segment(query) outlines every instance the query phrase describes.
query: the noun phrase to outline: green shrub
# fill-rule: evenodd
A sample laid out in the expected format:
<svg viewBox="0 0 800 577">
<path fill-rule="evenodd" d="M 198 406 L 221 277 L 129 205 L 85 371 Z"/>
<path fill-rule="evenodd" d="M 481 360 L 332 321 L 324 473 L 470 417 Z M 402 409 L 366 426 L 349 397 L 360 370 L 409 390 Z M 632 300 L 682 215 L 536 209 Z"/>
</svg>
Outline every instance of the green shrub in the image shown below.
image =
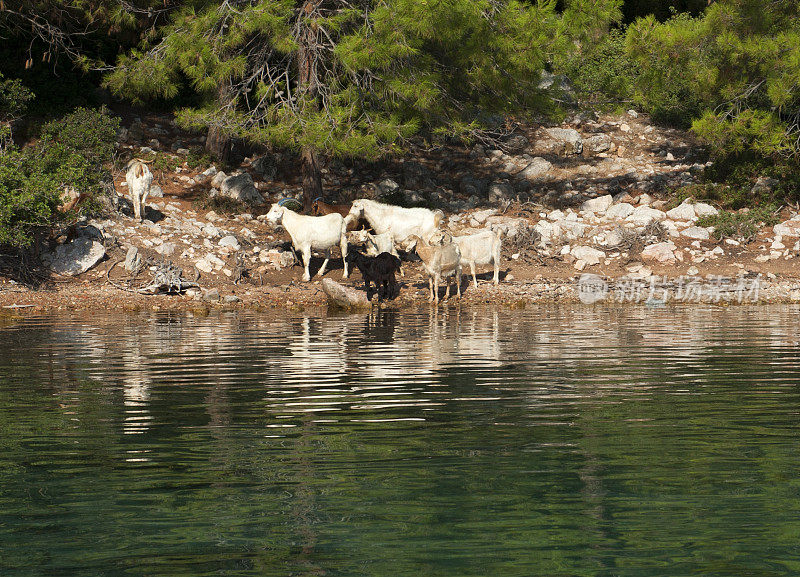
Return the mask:
<svg viewBox="0 0 800 577">
<path fill-rule="evenodd" d="M 71 150 L 84 155 L 93 163 L 108 161 L 112 156 L 115 148 L 116 137 L 120 127 L 120 123 L 118 118 L 110 116 L 105 108 L 95 109 L 78 108 L 73 112 L 62 118 L 48 123 L 41 129 L 41 140 L 57 143 Z"/>
<path fill-rule="evenodd" d="M 5 79 L 0 72 L 0 153 L 12 143 L 12 137 L 11 122 L 21 117 L 27 108 L 28 102 L 33 99 L 33 93 L 29 90 L 17 79 Z"/>
<path fill-rule="evenodd" d="M 746 242 L 752 241 L 760 228 L 764 226 L 770 226 L 776 224 L 779 220 L 776 214 L 777 208 L 773 205 L 735 212 L 731 211 L 720 211 L 717 215 L 700 218 L 697 222 L 698 226 L 704 227 L 711 226 L 715 227 L 713 235 L 716 239 L 731 238 Z"/>
<path fill-rule="evenodd" d="M 616 28 L 583 53 L 573 53 L 563 65 L 565 73 L 572 81 L 579 99 L 591 105 L 600 106 L 631 101 L 634 94 L 634 85 L 639 74 L 639 67 L 627 53 L 625 46 L 625 31 Z"/>
<path fill-rule="evenodd" d="M 66 187 L 71 187 L 90 196 L 100 191 L 103 181 L 109 176 L 102 164 L 111 160 L 115 135 L 119 125 L 117 120 L 109 117 L 105 111 L 92 111 L 80 109 L 74 113 L 45 125 L 36 144 L 20 150 L 10 148 L 0 155 L 0 244 L 21 247 L 30 246 L 35 230 L 55 226 L 64 216 L 57 210 Z"/>
</svg>

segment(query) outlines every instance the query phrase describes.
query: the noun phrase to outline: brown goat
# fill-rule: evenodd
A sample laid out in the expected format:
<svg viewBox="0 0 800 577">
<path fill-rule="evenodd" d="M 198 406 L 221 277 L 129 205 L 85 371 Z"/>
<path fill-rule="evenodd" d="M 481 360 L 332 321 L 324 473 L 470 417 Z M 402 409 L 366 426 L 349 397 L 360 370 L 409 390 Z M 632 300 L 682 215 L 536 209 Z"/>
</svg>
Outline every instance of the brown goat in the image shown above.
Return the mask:
<svg viewBox="0 0 800 577">
<path fill-rule="evenodd" d="M 313 216 L 322 216 L 335 213 L 340 214 L 345 218 L 348 231 L 353 231 L 364 225 L 366 222 L 361 219 L 353 221 L 346 220 L 349 214 L 351 209 L 351 204 L 333 204 L 324 202 L 321 198 L 317 198 L 312 204 L 310 214 Z"/>
<path fill-rule="evenodd" d="M 351 208 L 351 204 L 332 204 L 324 202 L 320 197 L 312 202 L 311 215 L 316 216 L 322 216 L 335 213 L 342 215 L 343 217 L 347 217 Z"/>
</svg>

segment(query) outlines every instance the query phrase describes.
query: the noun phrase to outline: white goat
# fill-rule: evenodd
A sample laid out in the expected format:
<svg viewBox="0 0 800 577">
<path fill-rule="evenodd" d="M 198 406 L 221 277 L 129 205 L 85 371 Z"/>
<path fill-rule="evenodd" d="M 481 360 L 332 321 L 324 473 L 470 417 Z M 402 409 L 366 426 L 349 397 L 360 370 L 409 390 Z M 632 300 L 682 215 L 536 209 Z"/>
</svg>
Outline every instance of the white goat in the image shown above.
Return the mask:
<svg viewBox="0 0 800 577">
<path fill-rule="evenodd" d="M 501 241 L 499 236 L 491 230 L 487 230 L 471 235 L 459 236 L 453 237 L 453 241 L 457 244 L 460 250 L 462 264 L 469 264 L 474 286 L 477 290 L 478 287 L 475 269 L 476 265 L 494 264 L 494 276 L 493 281 L 495 285 L 499 284 L 499 273 L 501 249 Z"/>
<path fill-rule="evenodd" d="M 366 199 L 357 199 L 352 204 L 351 210 L 346 218 L 347 222 L 351 222 L 360 218 L 364 218 L 378 235 L 391 232 L 394 242 L 401 242 L 413 235 L 422 238 L 426 238 L 439 227 L 444 215 L 440 210 L 433 211 L 425 208 L 407 208 L 384 204 Z"/>
<path fill-rule="evenodd" d="M 341 249 L 344 269 L 343 278 L 348 278 L 347 249 L 347 239 L 344 218 L 339 214 L 331 214 L 317 217 L 298 214 L 276 203 L 272 205 L 266 219 L 274 225 L 281 224 L 289 234 L 295 250 L 302 253 L 304 265 L 304 272 L 303 281 L 310 281 L 309 265 L 312 249 L 321 250 L 325 252 L 325 259 L 319 271 L 319 275 L 324 275 L 330 256 L 330 249 L 338 244 Z"/>
<path fill-rule="evenodd" d="M 457 244 L 452 241 L 452 235 L 435 234 L 427 241 L 415 235 L 409 236 L 408 241 L 412 243 L 423 264 L 423 268 L 427 274 L 430 293 L 429 301 L 439 303 L 438 289 L 441 278 L 447 278 L 447 285 L 445 299 L 449 298 L 450 290 L 450 276 L 456 280 L 457 294 L 460 299 L 461 293 L 460 287 L 461 281 L 461 255 Z"/>
<path fill-rule="evenodd" d="M 126 180 L 133 204 L 134 216 L 137 220 L 142 221 L 146 206 L 146 199 L 149 194 L 153 178 L 152 174 L 146 163 L 140 159 L 134 158 L 126 165 Z"/>
<path fill-rule="evenodd" d="M 395 247 L 394 238 L 390 231 L 382 234 L 374 235 L 366 231 L 365 230 L 348 232 L 348 237 L 351 243 L 353 242 L 360 243 L 365 245 L 365 253 L 369 256 L 376 256 L 384 252 L 387 252 L 399 258 L 399 255 Z M 401 277 L 404 275 L 401 265 L 400 270 Z"/>
</svg>

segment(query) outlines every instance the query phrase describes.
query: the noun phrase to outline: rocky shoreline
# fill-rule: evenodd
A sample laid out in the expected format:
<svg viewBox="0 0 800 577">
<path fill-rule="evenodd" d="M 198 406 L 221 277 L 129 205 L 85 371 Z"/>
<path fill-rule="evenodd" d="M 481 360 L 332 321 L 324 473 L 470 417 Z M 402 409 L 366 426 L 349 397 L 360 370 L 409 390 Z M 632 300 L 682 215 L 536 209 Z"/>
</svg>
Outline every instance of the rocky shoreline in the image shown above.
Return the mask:
<svg viewBox="0 0 800 577">
<path fill-rule="evenodd" d="M 513 307 L 542 302 L 595 303 L 677 303 L 800 302 L 800 217 L 785 207 L 774 227 L 763 224 L 747 241 L 715 237 L 714 226 L 701 226 L 702 219 L 717 214 L 716 206 L 687 199 L 679 204 L 670 200 L 679 187 L 697 182 L 705 165 L 688 134 L 657 128 L 632 111 L 622 116 L 579 115 L 558 127 L 520 127 L 495 150 L 480 145 L 414 152 L 394 163 L 356 167 L 333 163 L 325 171 L 325 188 L 335 192 L 327 200 L 349 201 L 360 196 L 442 208 L 451 232 L 465 235 L 488 227 L 502 233 L 504 248 L 501 284 L 495 288 L 484 278 L 478 290 L 465 286 L 463 305 L 494 303 Z M 124 174 L 114 175 L 122 209 L 108 211 L 108 217 L 84 222 L 56 240 L 42 258 L 53 274 L 37 290 L 0 277 L 0 306 L 28 310 L 91 309 L 126 310 L 150 309 L 203 310 L 215 307 L 246 308 L 301 308 L 327 305 L 318 276 L 303 284 L 284 230 L 274 230 L 263 217 L 272 202 L 301 195 L 296 172 L 279 154 L 247 158 L 227 175 L 215 166 L 191 166 L 186 157 L 193 136 L 180 133 L 168 119 L 132 120 L 119 138 L 122 156 L 155 154 L 160 166 L 144 222 L 134 221 L 126 204 Z M 404 306 L 427 301 L 418 263 L 411 262 L 398 298 L 386 306 Z M 206 208 L 224 197 L 236 209 L 225 212 Z M 341 281 L 341 260 L 324 276 Z M 345 284 L 360 286 L 358 273 Z M 603 298 L 592 297 L 588 291 L 593 286 Z"/>
</svg>

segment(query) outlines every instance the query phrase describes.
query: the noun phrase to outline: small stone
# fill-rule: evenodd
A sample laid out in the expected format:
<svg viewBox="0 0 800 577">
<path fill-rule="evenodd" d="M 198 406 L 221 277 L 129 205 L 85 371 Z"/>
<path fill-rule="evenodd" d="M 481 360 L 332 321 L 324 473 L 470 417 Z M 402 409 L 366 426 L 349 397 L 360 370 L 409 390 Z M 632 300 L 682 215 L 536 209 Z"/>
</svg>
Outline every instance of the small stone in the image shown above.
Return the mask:
<svg viewBox="0 0 800 577">
<path fill-rule="evenodd" d="M 235 236 L 231 235 L 227 235 L 221 239 L 217 244 L 221 247 L 226 247 L 234 251 L 238 251 L 241 247 L 240 244 Z"/>
<path fill-rule="evenodd" d="M 669 242 L 663 242 L 647 246 L 641 253 L 641 260 L 646 263 L 667 264 L 673 264 L 677 261 L 674 253 L 675 245 Z"/>
<path fill-rule="evenodd" d="M 691 276 L 695 276 L 699 274 L 699 270 L 697 267 L 693 266 L 692 266 L 687 270 L 687 274 Z"/>
<path fill-rule="evenodd" d="M 218 302 L 220 299 L 220 294 L 218 289 L 213 288 L 204 292 L 202 297 L 204 301 L 211 302 Z"/>
<path fill-rule="evenodd" d="M 131 246 L 128 250 L 126 254 L 124 265 L 125 271 L 131 272 L 140 267 L 141 261 L 141 257 L 137 247 Z"/>
<path fill-rule="evenodd" d="M 571 249 L 570 253 L 578 259 L 578 261 L 583 261 L 587 265 L 595 265 L 599 264 L 600 260 L 605 258 L 606 254 L 602 251 L 588 246 L 576 246 Z"/>
<path fill-rule="evenodd" d="M 209 274 L 213 271 L 213 266 L 205 259 L 201 259 L 195 262 L 195 267 L 202 272 Z"/>
<path fill-rule="evenodd" d="M 709 231 L 705 228 L 694 226 L 682 230 L 680 234 L 685 237 L 694 239 L 703 240 L 707 240 L 711 237 Z"/>
</svg>

